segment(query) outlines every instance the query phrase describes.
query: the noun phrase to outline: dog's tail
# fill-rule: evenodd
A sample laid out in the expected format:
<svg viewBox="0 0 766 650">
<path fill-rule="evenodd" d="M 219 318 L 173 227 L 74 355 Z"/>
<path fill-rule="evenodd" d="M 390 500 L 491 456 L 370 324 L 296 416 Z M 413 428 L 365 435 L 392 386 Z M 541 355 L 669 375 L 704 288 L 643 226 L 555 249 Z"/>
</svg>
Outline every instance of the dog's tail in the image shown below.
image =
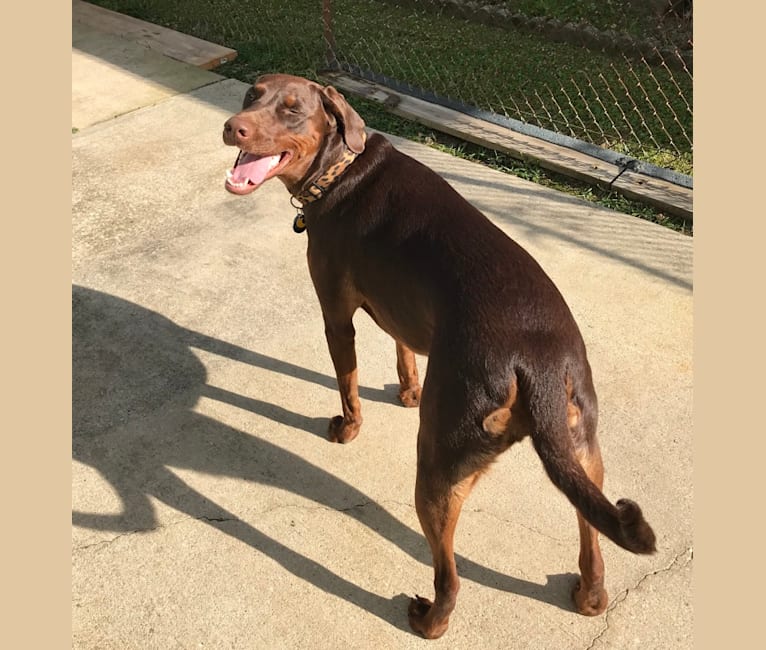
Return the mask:
<svg viewBox="0 0 766 650">
<path fill-rule="evenodd" d="M 567 423 L 567 396 L 562 383 L 551 378 L 546 381 L 544 372 L 540 381 L 540 374 L 534 373 L 538 381 L 525 381 L 529 408 L 533 422 L 532 437 L 533 444 L 550 479 L 565 495 L 589 523 L 618 545 L 634 553 L 649 554 L 656 551 L 655 534 L 636 503 L 628 499 L 619 499 L 614 506 L 589 478 L 576 456 L 574 445 Z"/>
</svg>

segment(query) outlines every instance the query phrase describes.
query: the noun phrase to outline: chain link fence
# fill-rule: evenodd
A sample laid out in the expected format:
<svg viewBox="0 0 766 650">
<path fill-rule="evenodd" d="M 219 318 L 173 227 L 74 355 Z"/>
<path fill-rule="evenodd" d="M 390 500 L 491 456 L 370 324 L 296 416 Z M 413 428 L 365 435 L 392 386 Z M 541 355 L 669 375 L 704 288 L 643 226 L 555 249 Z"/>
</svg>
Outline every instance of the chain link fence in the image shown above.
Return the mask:
<svg viewBox="0 0 766 650">
<path fill-rule="evenodd" d="M 433 101 L 527 124 L 687 175 L 692 175 L 692 87 L 693 77 L 692 0 L 354 0 L 267 0 L 246 2 L 230 0 L 94 0 L 97 4 L 237 49 L 238 59 L 220 69 L 221 73 L 251 82 L 260 73 L 280 71 L 316 78 L 325 70 L 342 71 Z"/>
<path fill-rule="evenodd" d="M 462 0 L 325 0 L 323 17 L 327 67 L 348 72 L 439 103 L 516 120 L 686 174 L 692 174 L 692 101 L 693 57 L 690 2 L 674 0 L 580 3 L 537 0 L 476 3 Z M 520 9 L 557 12 L 560 17 L 522 13 Z"/>
</svg>

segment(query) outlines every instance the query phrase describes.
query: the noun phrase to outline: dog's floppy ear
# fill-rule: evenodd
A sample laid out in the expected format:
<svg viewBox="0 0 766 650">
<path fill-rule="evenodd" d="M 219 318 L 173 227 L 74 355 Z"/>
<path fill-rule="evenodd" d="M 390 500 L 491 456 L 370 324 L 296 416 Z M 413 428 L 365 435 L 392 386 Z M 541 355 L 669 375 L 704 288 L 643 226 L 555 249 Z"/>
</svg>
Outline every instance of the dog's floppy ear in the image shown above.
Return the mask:
<svg viewBox="0 0 766 650">
<path fill-rule="evenodd" d="M 349 149 L 359 155 L 364 150 L 366 135 L 364 130 L 365 124 L 363 120 L 347 102 L 342 94 L 331 86 L 323 87 L 321 92 L 323 105 L 327 111 L 335 117 L 340 127 L 345 142 Z"/>
</svg>

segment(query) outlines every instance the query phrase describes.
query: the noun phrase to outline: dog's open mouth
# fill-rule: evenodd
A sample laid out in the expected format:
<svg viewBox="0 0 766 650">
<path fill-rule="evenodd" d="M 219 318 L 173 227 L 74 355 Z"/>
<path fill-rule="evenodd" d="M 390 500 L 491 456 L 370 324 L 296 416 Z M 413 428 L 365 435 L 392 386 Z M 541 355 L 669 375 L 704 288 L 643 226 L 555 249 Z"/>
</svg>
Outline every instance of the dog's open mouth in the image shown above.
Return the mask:
<svg viewBox="0 0 766 650">
<path fill-rule="evenodd" d="M 240 151 L 233 168 L 227 172 L 225 186 L 228 191 L 240 195 L 249 194 L 267 180 L 278 174 L 281 169 L 286 165 L 291 157 L 290 151 L 270 156 L 259 156 L 242 151 Z"/>
</svg>

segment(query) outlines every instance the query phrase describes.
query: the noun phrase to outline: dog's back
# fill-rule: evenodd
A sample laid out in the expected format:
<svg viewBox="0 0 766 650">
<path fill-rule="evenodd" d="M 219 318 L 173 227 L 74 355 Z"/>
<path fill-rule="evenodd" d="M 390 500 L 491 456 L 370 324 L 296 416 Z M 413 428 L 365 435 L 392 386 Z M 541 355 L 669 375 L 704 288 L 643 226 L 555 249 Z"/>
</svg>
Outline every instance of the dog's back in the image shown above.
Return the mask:
<svg viewBox="0 0 766 650">
<path fill-rule="evenodd" d="M 570 347 L 582 338 L 562 295 L 536 261 L 431 169 L 394 148 L 382 135 L 371 135 L 365 151 L 323 201 L 307 207 L 310 256 L 322 256 L 326 273 L 347 274 L 383 328 L 424 355 L 430 352 L 432 336 L 455 336 L 475 341 L 482 354 L 511 354 L 528 345 L 537 346 L 540 336 L 563 338 L 563 346 Z M 573 347 L 585 351 L 579 342 Z"/>
</svg>

